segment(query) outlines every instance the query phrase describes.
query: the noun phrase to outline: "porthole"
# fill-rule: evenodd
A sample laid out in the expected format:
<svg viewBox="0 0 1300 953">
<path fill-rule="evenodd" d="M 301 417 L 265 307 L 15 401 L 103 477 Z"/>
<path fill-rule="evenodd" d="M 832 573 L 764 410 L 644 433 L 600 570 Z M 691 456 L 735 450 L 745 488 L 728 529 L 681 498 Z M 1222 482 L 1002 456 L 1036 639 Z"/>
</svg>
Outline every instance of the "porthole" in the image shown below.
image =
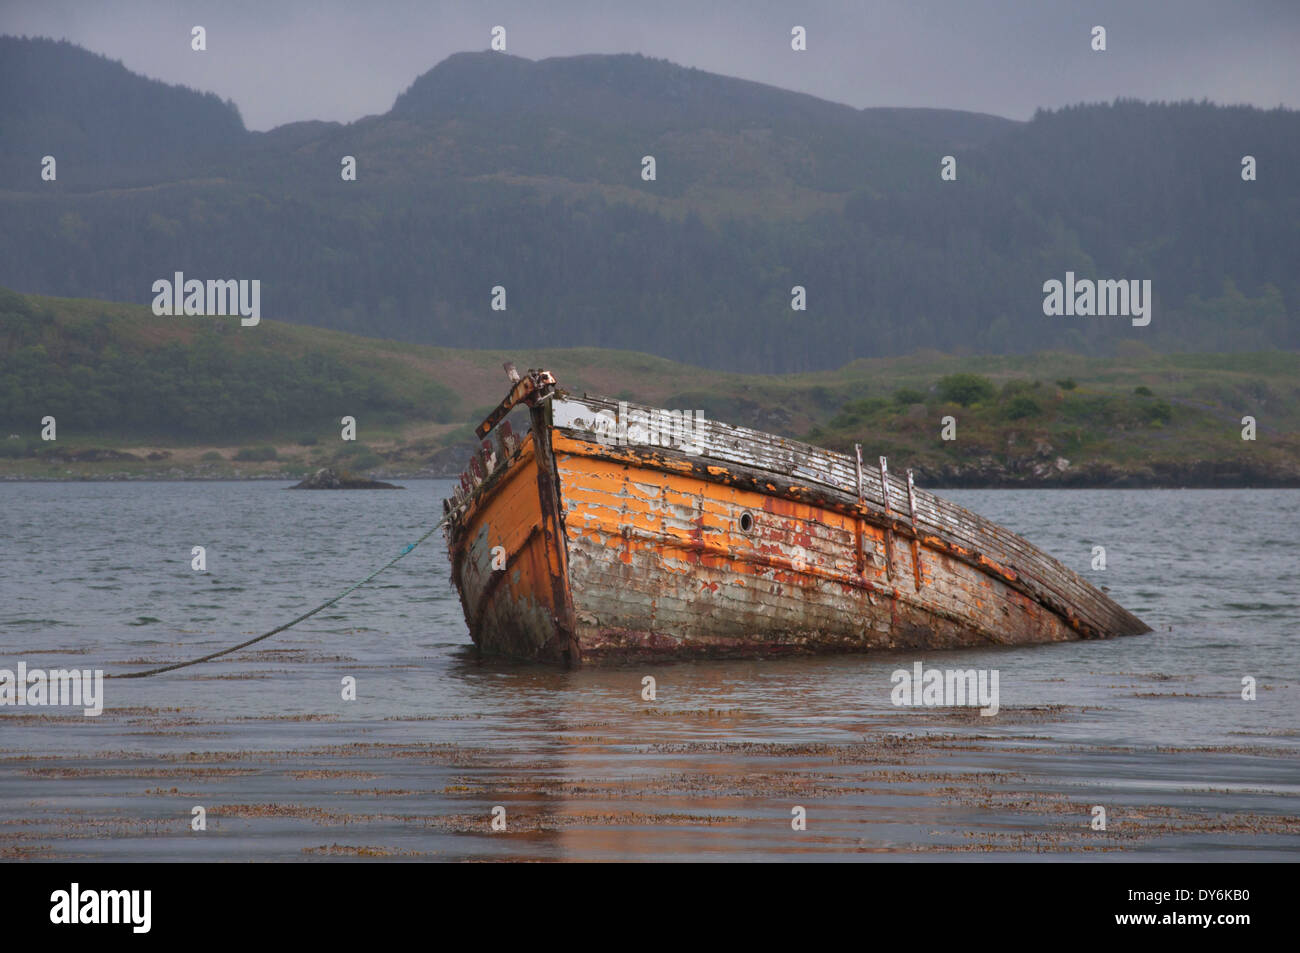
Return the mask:
<svg viewBox="0 0 1300 953">
<path fill-rule="evenodd" d="M 746 511 L 741 514 L 740 521 L 740 527 L 743 532 L 748 533 L 752 532 L 754 527 L 754 517 L 750 512 Z"/>
</svg>

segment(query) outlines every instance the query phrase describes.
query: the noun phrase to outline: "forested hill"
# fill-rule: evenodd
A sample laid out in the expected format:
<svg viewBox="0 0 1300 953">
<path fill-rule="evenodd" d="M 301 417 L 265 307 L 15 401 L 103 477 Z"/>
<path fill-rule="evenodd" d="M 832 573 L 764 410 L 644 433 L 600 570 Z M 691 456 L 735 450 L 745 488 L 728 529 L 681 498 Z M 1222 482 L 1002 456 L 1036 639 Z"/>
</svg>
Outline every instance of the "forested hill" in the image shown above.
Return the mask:
<svg viewBox="0 0 1300 953">
<path fill-rule="evenodd" d="M 264 133 L 246 132 L 234 107 L 208 94 L 157 83 L 69 44 L 2 37 L 0 44 L 0 217 L 0 284 L 28 292 L 150 302 L 152 282 L 181 270 L 187 277 L 260 279 L 263 315 L 380 337 L 454 347 L 602 347 L 631 349 L 717 368 L 794 372 L 923 349 L 1012 353 L 1049 349 L 1105 354 L 1126 338 L 1164 350 L 1248 351 L 1299 347 L 1300 113 L 1205 104 L 1116 102 L 1041 113 L 1028 123 L 944 110 L 857 109 L 639 56 L 586 56 L 533 61 L 495 53 L 456 54 L 417 79 L 388 113 L 346 124 L 305 121 Z M 1154 301 L 1151 325 L 1139 329 L 1123 318 L 1045 317 L 1042 284 L 1069 271 L 1083 278 L 1151 279 Z M 1242 181 L 1242 156 L 1256 157 L 1258 180 Z M 944 155 L 957 159 L 957 181 L 939 178 Z M 807 311 L 790 310 L 794 285 L 806 287 Z M 343 156 L 356 157 L 357 181 L 339 176 Z M 40 178 L 44 155 L 57 158 L 57 180 Z M 490 309 L 496 285 L 507 288 L 507 311 Z M 646 155 L 656 159 L 656 180 L 641 179 Z"/>
<path fill-rule="evenodd" d="M 214 95 L 151 80 L 128 71 L 123 65 L 64 41 L 0 37 L 0 151 L 3 155 L 6 188 L 32 191 L 44 154 L 71 160 L 59 180 L 100 186 L 120 181 L 154 182 L 197 168 L 213 157 L 211 153 L 240 144 L 249 137 L 236 106 Z"/>
</svg>

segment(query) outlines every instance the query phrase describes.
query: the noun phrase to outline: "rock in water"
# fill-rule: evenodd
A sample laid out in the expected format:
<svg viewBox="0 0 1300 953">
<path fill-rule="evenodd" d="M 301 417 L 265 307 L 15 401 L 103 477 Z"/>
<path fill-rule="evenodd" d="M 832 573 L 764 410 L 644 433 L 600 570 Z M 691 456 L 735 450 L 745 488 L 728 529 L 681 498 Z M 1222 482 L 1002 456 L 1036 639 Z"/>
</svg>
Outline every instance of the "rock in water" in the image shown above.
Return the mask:
<svg viewBox="0 0 1300 953">
<path fill-rule="evenodd" d="M 345 471 L 341 474 L 331 468 L 323 468 L 290 489 L 306 489 L 313 490 L 336 489 L 403 489 L 403 487 L 384 482 L 358 478 L 354 477 Z"/>
</svg>

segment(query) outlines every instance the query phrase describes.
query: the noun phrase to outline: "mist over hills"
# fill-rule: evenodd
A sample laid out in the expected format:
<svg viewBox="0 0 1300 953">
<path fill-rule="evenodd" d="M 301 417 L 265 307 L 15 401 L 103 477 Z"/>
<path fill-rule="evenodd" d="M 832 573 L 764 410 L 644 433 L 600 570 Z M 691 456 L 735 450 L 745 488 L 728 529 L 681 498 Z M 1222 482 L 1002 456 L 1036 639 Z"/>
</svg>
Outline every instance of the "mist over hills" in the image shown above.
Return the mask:
<svg viewBox="0 0 1300 953">
<path fill-rule="evenodd" d="M 1195 103 L 1087 105 L 1038 114 L 1028 123 L 948 110 L 855 109 L 780 89 L 633 55 L 564 57 L 535 62 L 499 53 L 457 53 L 416 79 L 387 113 L 348 124 L 303 121 L 258 134 L 246 130 L 234 105 L 209 94 L 157 82 L 68 43 L 0 37 L 0 284 L 25 292 L 149 303 L 153 281 L 183 270 L 187 277 L 261 279 L 264 315 L 367 335 L 450 347 L 599 347 L 632 349 L 705 366 L 748 371 L 802 371 L 923 349 L 1020 353 L 1049 348 L 1104 355 L 1127 339 L 1165 350 L 1251 351 L 1299 347 L 1300 113 Z M 1136 329 L 1124 318 L 1044 316 L 1042 284 L 1070 270 L 1082 277 L 1151 279 L 1155 304 L 1151 326 Z M 793 285 L 807 288 L 808 311 L 790 310 Z M 957 181 L 939 179 L 944 155 L 957 157 Z M 1258 181 L 1241 180 L 1241 158 L 1258 159 Z M 357 182 L 339 177 L 344 155 L 357 157 Z M 494 285 L 507 288 L 508 310 L 489 308 Z M 44 155 L 57 157 L 57 181 L 40 179 Z M 641 180 L 644 155 L 656 157 L 656 181 Z"/>
</svg>

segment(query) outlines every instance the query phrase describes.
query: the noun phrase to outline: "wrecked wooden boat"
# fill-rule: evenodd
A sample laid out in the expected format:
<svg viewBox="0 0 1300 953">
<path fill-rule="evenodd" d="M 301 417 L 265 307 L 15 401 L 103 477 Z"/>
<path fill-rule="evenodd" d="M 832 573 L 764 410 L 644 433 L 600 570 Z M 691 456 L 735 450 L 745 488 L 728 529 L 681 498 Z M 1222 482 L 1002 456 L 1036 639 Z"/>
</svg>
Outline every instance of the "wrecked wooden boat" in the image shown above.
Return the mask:
<svg viewBox="0 0 1300 953">
<path fill-rule="evenodd" d="M 508 364 L 511 392 L 476 431 L 482 447 L 444 507 L 452 573 L 473 641 L 485 653 L 560 663 L 645 657 L 697 658 L 1031 644 L 1149 632 L 1148 627 L 1065 566 L 1006 529 L 922 489 L 879 465 L 774 435 L 704 419 L 700 413 L 669 411 L 598 397 L 570 397 L 544 369 L 521 376 Z M 515 410 L 528 415 L 528 432 L 518 433 L 507 418 Z"/>
</svg>

